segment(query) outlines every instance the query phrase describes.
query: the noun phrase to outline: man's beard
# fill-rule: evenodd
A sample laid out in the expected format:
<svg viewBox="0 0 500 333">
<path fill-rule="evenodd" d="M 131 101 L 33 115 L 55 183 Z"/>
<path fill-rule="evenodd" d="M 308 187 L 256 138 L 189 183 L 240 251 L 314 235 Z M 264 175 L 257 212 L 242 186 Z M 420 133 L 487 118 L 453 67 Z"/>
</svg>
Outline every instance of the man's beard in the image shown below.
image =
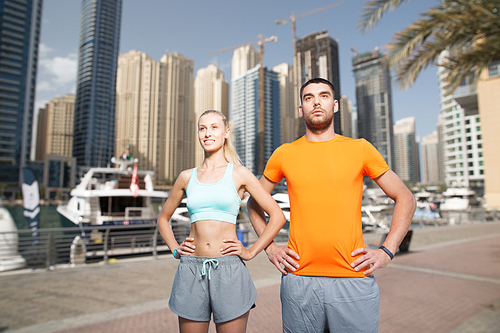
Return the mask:
<svg viewBox="0 0 500 333">
<path fill-rule="evenodd" d="M 318 121 L 311 121 L 305 117 L 304 118 L 305 123 L 307 128 L 314 133 L 318 133 L 317 134 L 325 132 L 332 125 L 333 119 L 333 114 L 331 118 L 324 118 L 323 121 L 319 121 L 319 119 L 315 119 Z M 326 112 L 323 109 L 319 109 L 322 110 L 326 116 Z"/>
</svg>

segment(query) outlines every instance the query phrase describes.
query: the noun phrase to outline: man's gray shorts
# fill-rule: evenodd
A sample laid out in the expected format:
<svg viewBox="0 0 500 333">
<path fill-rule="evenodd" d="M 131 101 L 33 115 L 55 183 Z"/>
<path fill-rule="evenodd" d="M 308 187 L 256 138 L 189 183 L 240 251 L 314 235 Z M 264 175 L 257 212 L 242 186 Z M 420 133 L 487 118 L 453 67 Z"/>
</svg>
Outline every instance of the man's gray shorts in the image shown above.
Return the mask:
<svg viewBox="0 0 500 333">
<path fill-rule="evenodd" d="M 281 287 L 281 293 L 283 328 L 283 332 L 305 333 L 332 332 L 378 332 L 379 308 L 379 291 L 374 276 L 355 278 L 318 277 L 310 276 L 300 276 L 289 273 L 282 276 Z"/>
<path fill-rule="evenodd" d="M 204 257 L 181 256 L 177 272 L 175 277 L 169 302 L 170 309 L 179 316 L 186 319 L 196 321 L 210 321 L 212 312 L 214 323 L 220 323 L 230 321 L 244 314 L 253 307 L 257 296 L 257 292 L 246 266 L 239 256 Z"/>
</svg>

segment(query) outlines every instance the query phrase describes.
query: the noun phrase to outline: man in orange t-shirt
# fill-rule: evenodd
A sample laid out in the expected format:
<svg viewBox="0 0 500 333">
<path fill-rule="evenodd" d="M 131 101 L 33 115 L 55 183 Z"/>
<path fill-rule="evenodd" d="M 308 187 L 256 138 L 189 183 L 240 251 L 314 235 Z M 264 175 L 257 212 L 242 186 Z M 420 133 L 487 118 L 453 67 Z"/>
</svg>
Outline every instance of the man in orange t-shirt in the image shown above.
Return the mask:
<svg viewBox="0 0 500 333">
<path fill-rule="evenodd" d="M 288 247 L 271 243 L 266 249 L 269 259 L 282 272 L 281 297 L 284 332 L 337 332 L 377 332 L 379 298 L 377 285 L 372 273 L 377 269 L 387 266 L 408 230 L 416 205 L 413 195 L 394 172 L 390 170 L 380 153 L 366 140 L 348 138 L 334 133 L 333 114 L 338 111 L 338 102 L 334 98 L 334 87 L 329 81 L 317 78 L 308 81 L 300 88 L 301 104 L 299 110 L 306 124 L 306 135 L 293 142 L 281 145 L 272 155 L 260 180 L 266 190 L 271 192 L 279 181 L 286 178 L 290 202 L 291 215 Z M 364 175 L 372 178 L 396 204 L 389 233 L 382 246 L 376 250 L 366 248 L 362 237 L 361 208 Z M 258 235 L 266 228 L 262 211 L 251 198 L 249 202 L 249 215 Z"/>
</svg>

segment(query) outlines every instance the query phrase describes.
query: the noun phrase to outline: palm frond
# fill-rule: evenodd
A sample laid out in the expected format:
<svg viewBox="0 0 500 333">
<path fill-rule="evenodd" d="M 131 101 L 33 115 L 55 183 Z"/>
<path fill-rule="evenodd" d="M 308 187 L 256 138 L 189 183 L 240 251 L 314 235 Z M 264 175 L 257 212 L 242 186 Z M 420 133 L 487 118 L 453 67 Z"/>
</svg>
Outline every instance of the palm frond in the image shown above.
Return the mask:
<svg viewBox="0 0 500 333">
<path fill-rule="evenodd" d="M 461 81 L 467 75 L 472 71 L 477 72 L 486 68 L 491 61 L 500 58 L 500 0 L 445 0 L 439 5 L 432 8 L 417 21 L 402 31 L 395 34 L 393 41 L 389 46 L 386 53 L 388 66 L 396 70 L 397 81 L 402 89 L 406 89 L 411 86 L 422 71 L 430 65 L 435 64 L 440 54 L 445 50 L 449 51 L 450 56 L 445 68 L 447 72 L 447 82 L 449 89 L 454 89 Z"/>
<path fill-rule="evenodd" d="M 491 62 L 500 59 L 500 38 L 495 38 L 497 40 L 485 39 L 480 43 L 478 43 L 471 47 L 468 52 L 459 55 L 458 57 L 451 55 L 443 66 L 447 70 L 447 75 L 445 79 L 446 86 L 445 87 L 449 92 L 453 91 L 463 80 L 470 72 L 474 73 L 473 84 L 475 84 L 481 72 L 488 67 Z"/>
<path fill-rule="evenodd" d="M 403 1 L 408 2 L 412 0 L 373 0 L 365 3 L 365 7 L 363 11 L 361 19 L 358 23 L 357 26 L 360 32 L 364 33 L 368 32 L 371 28 L 375 27 L 378 22 L 382 17 L 384 13 L 392 11 L 398 7 Z"/>
</svg>

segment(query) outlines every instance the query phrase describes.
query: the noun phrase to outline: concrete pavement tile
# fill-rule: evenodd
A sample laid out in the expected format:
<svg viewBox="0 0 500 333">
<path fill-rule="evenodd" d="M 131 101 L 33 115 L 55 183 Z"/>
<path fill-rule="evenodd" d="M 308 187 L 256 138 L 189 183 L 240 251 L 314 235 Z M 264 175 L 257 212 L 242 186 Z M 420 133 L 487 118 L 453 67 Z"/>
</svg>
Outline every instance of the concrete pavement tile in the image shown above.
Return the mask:
<svg viewBox="0 0 500 333">
<path fill-rule="evenodd" d="M 500 222 L 478 224 L 415 230 L 409 254 L 398 254 L 391 265 L 375 273 L 381 293 L 380 322 L 380 332 L 439 332 L 468 333 L 474 326 L 481 332 L 498 332 L 498 309 L 493 309 L 490 304 L 500 304 L 500 277 L 498 263 L 500 256 Z M 142 332 L 177 332 L 177 317 L 165 306 L 178 262 L 169 256 L 156 260 L 128 260 L 108 265 L 90 265 L 86 267 L 27 273 L 0 274 L 0 331 L 8 327 L 10 332 Z M 279 282 L 280 274 L 263 253 L 246 263 L 258 289 L 257 307 L 251 312 L 247 333 L 263 332 L 275 333 L 281 332 L 281 313 L 279 297 Z M 379 240 L 381 235 L 367 235 L 367 239 Z M 216 332 L 213 323 L 209 332 Z"/>
</svg>

